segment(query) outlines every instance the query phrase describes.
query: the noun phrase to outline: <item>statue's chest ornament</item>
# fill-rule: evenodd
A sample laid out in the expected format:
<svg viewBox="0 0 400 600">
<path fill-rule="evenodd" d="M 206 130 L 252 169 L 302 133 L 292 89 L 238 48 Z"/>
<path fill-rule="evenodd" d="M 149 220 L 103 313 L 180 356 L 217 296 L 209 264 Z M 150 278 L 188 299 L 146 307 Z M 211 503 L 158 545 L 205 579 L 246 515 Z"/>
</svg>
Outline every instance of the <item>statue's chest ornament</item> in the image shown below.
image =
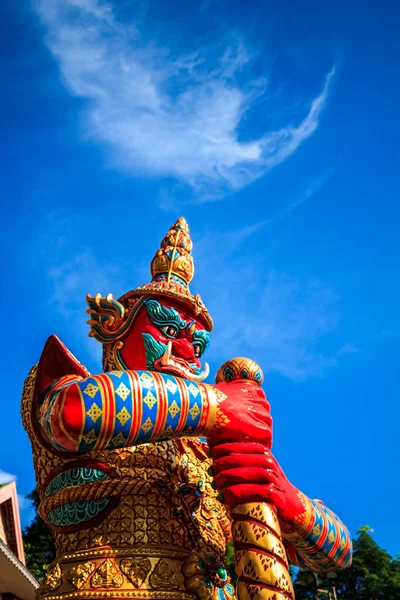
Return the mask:
<svg viewBox="0 0 400 600">
<path fill-rule="evenodd" d="M 185 586 L 188 591 L 195 592 L 200 600 L 230 600 L 235 597 L 234 589 L 230 581 L 224 564 L 217 559 L 213 554 L 209 553 L 205 556 L 195 553 L 193 553 L 188 556 L 182 569 L 185 579 Z"/>
</svg>

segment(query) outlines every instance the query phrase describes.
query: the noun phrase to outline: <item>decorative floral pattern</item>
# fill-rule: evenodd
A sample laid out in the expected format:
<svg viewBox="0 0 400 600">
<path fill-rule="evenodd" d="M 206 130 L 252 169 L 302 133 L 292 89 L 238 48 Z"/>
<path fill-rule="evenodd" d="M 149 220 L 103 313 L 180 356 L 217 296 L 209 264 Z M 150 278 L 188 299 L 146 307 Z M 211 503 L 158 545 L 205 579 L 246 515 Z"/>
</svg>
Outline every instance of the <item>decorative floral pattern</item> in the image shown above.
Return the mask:
<svg viewBox="0 0 400 600">
<path fill-rule="evenodd" d="M 89 467 L 77 467 L 79 468 L 70 469 L 61 473 L 52 480 L 46 489 L 45 494 L 47 496 L 72 485 L 81 485 L 100 480 L 107 479 L 107 475 L 100 470 Z"/>
<path fill-rule="evenodd" d="M 58 526 L 68 526 L 79 523 L 83 523 L 92 519 L 101 513 L 107 506 L 109 502 L 109 498 L 103 498 L 98 500 L 73 502 L 62 505 L 50 511 L 47 516 L 50 522 Z"/>
<path fill-rule="evenodd" d="M 200 600 L 229 600 L 235 598 L 234 588 L 230 582 L 225 565 L 216 558 L 213 554 L 209 553 L 204 558 L 201 554 L 192 553 L 187 558 L 182 570 L 185 577 L 185 586 L 188 591 L 195 592 Z"/>
</svg>

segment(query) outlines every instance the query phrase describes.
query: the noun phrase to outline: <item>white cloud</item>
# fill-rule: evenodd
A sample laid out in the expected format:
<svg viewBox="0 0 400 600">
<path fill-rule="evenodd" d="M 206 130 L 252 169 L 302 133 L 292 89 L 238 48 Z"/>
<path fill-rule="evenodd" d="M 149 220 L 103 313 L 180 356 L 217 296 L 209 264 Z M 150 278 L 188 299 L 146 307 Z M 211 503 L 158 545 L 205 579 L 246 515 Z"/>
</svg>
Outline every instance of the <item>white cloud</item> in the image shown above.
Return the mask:
<svg viewBox="0 0 400 600">
<path fill-rule="evenodd" d="M 6 484 L 16 480 L 16 475 L 8 473 L 0 469 L 0 485 Z"/>
<path fill-rule="evenodd" d="M 69 319 L 75 316 L 76 311 L 80 312 L 82 307 L 86 310 L 85 298 L 87 293 L 92 293 L 92 295 L 100 291 L 103 295 L 106 295 L 119 278 L 119 271 L 118 267 L 109 264 L 101 265 L 95 257 L 89 250 L 76 255 L 70 260 L 59 264 L 50 268 L 49 275 L 53 283 L 53 294 L 50 300 L 65 319 Z"/>
<path fill-rule="evenodd" d="M 239 129 L 254 100 L 266 91 L 266 79 L 247 77 L 247 83 L 242 82 L 249 68 L 250 54 L 240 39 L 228 43 L 215 60 L 216 47 L 203 49 L 193 53 L 177 56 L 153 43 L 145 43 L 135 25 L 121 23 L 114 17 L 112 4 L 95 0 L 36 0 L 36 8 L 48 32 L 46 39 L 49 48 L 58 61 L 64 83 L 71 93 L 88 101 L 85 122 L 88 135 L 110 147 L 113 164 L 130 173 L 173 177 L 189 185 L 205 200 L 213 199 L 230 190 L 237 190 L 253 181 L 290 156 L 316 130 L 321 111 L 325 105 L 334 69 L 328 74 L 322 91 L 312 102 L 308 113 L 298 125 L 288 124 L 246 142 L 239 137 Z M 210 54 L 214 55 L 214 64 L 210 66 Z"/>
<path fill-rule="evenodd" d="M 318 193 L 325 184 L 333 175 L 333 169 L 329 169 L 325 172 L 316 177 L 314 177 L 309 181 L 307 186 L 303 193 L 299 193 L 295 199 L 290 202 L 279 207 L 277 213 L 267 219 L 265 223 L 271 224 L 283 219 L 296 210 L 313 196 Z"/>
<path fill-rule="evenodd" d="M 17 479 L 16 475 L 8 473 L 0 469 L 0 485 L 2 485 L 10 483 L 17 480 Z M 17 498 L 18 502 L 19 510 L 22 511 L 31 506 L 31 502 L 23 496 L 19 494 L 17 494 Z"/>
<path fill-rule="evenodd" d="M 339 355 L 360 353 L 360 348 L 354 344 L 352 343 L 345 343 L 339 350 L 337 354 Z"/>
<path fill-rule="evenodd" d="M 17 494 L 18 504 L 19 510 L 20 512 L 27 509 L 27 508 L 31 508 L 32 504 L 32 503 L 30 500 L 23 496 L 19 494 Z"/>
</svg>

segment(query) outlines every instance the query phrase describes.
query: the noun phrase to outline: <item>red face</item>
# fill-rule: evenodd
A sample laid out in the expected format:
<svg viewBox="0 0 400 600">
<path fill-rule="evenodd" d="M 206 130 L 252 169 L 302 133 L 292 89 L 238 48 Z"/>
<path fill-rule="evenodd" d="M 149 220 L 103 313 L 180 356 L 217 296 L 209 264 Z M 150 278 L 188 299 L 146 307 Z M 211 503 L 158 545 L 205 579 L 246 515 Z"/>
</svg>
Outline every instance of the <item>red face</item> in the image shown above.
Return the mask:
<svg viewBox="0 0 400 600">
<path fill-rule="evenodd" d="M 200 359 L 209 342 L 209 334 L 199 320 L 187 309 L 173 301 L 149 299 L 144 304 L 134 321 L 120 353 L 121 358 L 128 369 L 141 370 L 154 370 L 173 374 L 188 379 L 199 381 L 203 380 L 208 374 L 208 365 L 205 364 L 202 371 Z"/>
</svg>

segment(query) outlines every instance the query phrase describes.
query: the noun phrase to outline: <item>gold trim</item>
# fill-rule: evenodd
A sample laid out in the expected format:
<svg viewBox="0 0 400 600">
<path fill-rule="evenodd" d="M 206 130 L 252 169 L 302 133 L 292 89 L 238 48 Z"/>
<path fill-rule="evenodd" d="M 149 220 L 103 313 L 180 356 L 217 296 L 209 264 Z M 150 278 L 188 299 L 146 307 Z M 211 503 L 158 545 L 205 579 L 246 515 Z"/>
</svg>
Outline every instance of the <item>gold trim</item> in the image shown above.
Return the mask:
<svg viewBox="0 0 400 600">
<path fill-rule="evenodd" d="M 173 266 L 175 258 L 175 252 L 177 247 L 178 241 L 180 235 L 180 231 L 178 229 L 175 238 L 175 242 L 173 247 L 172 258 L 170 262 L 169 270 L 168 271 L 167 281 L 169 284 L 171 276 L 173 268 Z"/>
<path fill-rule="evenodd" d="M 161 287 L 162 282 L 152 282 L 139 287 L 124 294 L 119 300 L 122 303 L 132 298 L 141 297 L 146 295 L 161 297 L 168 297 L 179 301 L 191 309 L 201 322 L 202 321 L 208 331 L 212 331 L 213 327 L 213 321 L 199 295 L 194 296 L 189 293 L 191 292 L 185 293 L 175 292 L 165 287 Z M 155 287 L 156 283 L 160 287 Z M 166 287 L 168 285 L 165 281 Z M 172 286 L 171 282 L 169 285 Z"/>
<path fill-rule="evenodd" d="M 124 577 L 120 571 L 116 563 L 109 558 L 107 558 L 101 563 L 97 567 L 95 572 L 91 578 L 91 586 L 95 588 L 121 588 L 124 583 Z"/>
<path fill-rule="evenodd" d="M 180 559 L 184 560 L 190 553 L 189 551 L 176 550 L 172 548 L 158 548 L 143 546 L 145 547 L 115 548 L 99 548 L 95 550 L 88 550 L 69 554 L 59 555 L 57 559 L 59 563 L 64 562 L 76 561 L 83 558 L 110 557 L 119 557 L 123 556 L 135 558 L 135 556 L 158 557 L 164 557 Z"/>
<path fill-rule="evenodd" d="M 232 525 L 232 536 L 235 540 L 236 543 L 248 543 L 256 547 L 257 546 L 262 547 L 262 549 L 280 558 L 287 564 L 287 555 L 283 543 L 277 538 L 276 534 L 259 524 L 249 521 L 234 521 Z"/>
<path fill-rule="evenodd" d="M 140 588 L 145 582 L 152 568 L 152 564 L 150 560 L 146 557 L 140 557 L 138 558 L 128 558 L 120 560 L 120 569 L 122 573 L 124 573 L 128 580 L 133 586 L 135 588 Z"/>
<path fill-rule="evenodd" d="M 239 581 L 237 584 L 236 592 L 237 596 L 241 600 L 288 600 L 288 596 L 279 592 L 275 590 L 270 590 L 253 584 L 249 584 Z"/>
<path fill-rule="evenodd" d="M 209 406 L 209 411 L 206 423 L 198 433 L 206 434 L 212 431 L 214 427 L 216 421 L 216 417 L 218 408 L 218 396 L 221 392 L 209 384 L 200 384 L 201 392 L 205 395 L 208 400 Z"/>
<path fill-rule="evenodd" d="M 236 506 L 231 511 L 231 516 L 233 519 L 235 514 L 240 515 L 257 520 L 266 525 L 275 532 L 275 534 L 279 537 L 281 533 L 279 524 L 275 510 L 272 509 L 268 503 L 262 502 L 258 503 L 254 502 L 250 502 Z"/>
<path fill-rule="evenodd" d="M 50 600 L 58 600 L 63 599 L 67 600 L 75 598 L 130 598 L 161 599 L 193 600 L 194 594 L 181 591 L 153 590 L 117 591 L 102 591 L 86 591 L 72 592 L 55 595 L 44 595 L 41 597 Z"/>
</svg>

